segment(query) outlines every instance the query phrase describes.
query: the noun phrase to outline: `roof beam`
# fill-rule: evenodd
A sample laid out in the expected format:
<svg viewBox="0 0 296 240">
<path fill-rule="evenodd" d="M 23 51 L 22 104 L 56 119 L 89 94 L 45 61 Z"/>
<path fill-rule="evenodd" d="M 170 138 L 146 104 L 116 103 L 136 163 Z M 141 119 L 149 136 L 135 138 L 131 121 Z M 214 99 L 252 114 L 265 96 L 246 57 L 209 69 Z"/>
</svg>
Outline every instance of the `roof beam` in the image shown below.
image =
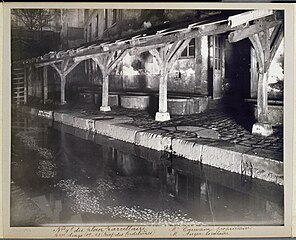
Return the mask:
<svg viewBox="0 0 296 240">
<path fill-rule="evenodd" d="M 265 17 L 273 14 L 273 10 L 259 9 L 257 10 L 249 11 L 244 13 L 235 15 L 228 18 L 229 24 L 230 22 L 231 27 L 233 27 L 244 24 L 248 24 L 251 21 Z"/>
<path fill-rule="evenodd" d="M 232 32 L 228 35 L 228 39 L 230 43 L 232 43 L 237 42 L 254 35 L 262 31 L 276 26 L 281 24 L 283 22 L 281 21 L 273 21 L 271 22 L 256 23 L 256 24 L 250 26 L 243 29 L 240 29 L 236 31 Z"/>
<path fill-rule="evenodd" d="M 40 62 L 35 64 L 36 69 L 37 68 L 45 66 L 50 65 L 57 63 L 59 63 L 63 61 L 63 59 L 58 59 L 56 60 L 55 60 L 47 62 Z"/>
</svg>

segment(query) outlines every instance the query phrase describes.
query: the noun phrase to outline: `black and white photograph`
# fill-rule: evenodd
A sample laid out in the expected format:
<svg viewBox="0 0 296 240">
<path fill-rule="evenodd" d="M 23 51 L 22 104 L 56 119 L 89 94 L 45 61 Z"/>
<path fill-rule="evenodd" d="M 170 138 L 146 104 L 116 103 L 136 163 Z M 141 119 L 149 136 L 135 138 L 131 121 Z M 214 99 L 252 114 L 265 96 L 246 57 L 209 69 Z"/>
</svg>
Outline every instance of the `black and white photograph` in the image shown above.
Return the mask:
<svg viewBox="0 0 296 240">
<path fill-rule="evenodd" d="M 284 227 L 285 223 L 285 164 L 292 159 L 284 156 L 285 142 L 284 105 L 286 81 L 294 81 L 285 74 L 286 33 L 285 29 L 286 12 L 285 8 L 255 8 L 155 8 L 119 8 L 113 7 L 45 7 L 10 7 L 10 59 L 10 80 L 10 97 L 8 103 L 10 111 L 9 212 L 9 226 L 15 228 L 27 227 L 31 228 L 69 226 L 128 226 L 128 233 L 134 226 L 139 233 L 138 237 L 152 237 L 142 226 L 173 227 L 184 226 L 182 237 L 197 237 L 191 227 L 232 226 L 260 226 Z M 135 236 L 107 235 L 93 235 L 99 237 L 131 237 Z M 66 237 L 80 237 L 74 232 Z"/>
</svg>

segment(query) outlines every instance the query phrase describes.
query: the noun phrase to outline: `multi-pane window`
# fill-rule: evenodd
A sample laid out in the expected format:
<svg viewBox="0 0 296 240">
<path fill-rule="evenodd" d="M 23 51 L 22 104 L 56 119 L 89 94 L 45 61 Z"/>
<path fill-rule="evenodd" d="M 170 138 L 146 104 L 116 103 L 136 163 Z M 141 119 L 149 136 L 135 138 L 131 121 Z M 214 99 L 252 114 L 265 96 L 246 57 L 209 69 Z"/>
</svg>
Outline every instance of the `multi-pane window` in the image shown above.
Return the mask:
<svg viewBox="0 0 296 240">
<path fill-rule="evenodd" d="M 213 66 L 214 70 L 221 70 L 221 66 L 222 62 L 221 60 L 222 56 L 221 57 L 222 51 L 222 41 L 221 36 L 215 35 L 217 36 L 210 36 L 209 38 L 210 60 L 211 66 Z"/>
<path fill-rule="evenodd" d="M 181 54 L 181 57 L 184 58 L 195 57 L 195 39 L 193 38 L 186 47 Z"/>
<path fill-rule="evenodd" d="M 113 13 L 112 24 L 115 24 L 117 21 L 117 10 L 115 9 L 113 9 Z"/>
<path fill-rule="evenodd" d="M 221 37 L 219 36 L 215 36 L 214 39 L 214 67 L 216 70 L 220 70 L 221 68 Z"/>
</svg>

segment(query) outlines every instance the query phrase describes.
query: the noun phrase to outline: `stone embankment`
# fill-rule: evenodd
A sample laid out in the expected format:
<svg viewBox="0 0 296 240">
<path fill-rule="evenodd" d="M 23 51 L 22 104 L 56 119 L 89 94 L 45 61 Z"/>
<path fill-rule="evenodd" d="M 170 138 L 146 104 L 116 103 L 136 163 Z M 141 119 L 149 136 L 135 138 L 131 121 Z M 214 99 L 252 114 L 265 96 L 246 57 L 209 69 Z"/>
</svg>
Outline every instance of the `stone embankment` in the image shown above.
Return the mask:
<svg viewBox="0 0 296 240">
<path fill-rule="evenodd" d="M 233 144 L 228 141 L 219 139 L 219 134 L 214 130 L 191 126 L 179 126 L 179 132 L 185 128 L 190 129 L 197 137 L 193 138 L 175 135 L 163 134 L 164 129 L 146 128 L 132 124 L 133 118 L 122 115 L 115 115 L 111 116 L 99 114 L 83 114 L 80 112 L 38 110 L 27 106 L 15 105 L 16 110 L 26 113 L 29 113 L 55 121 L 66 125 L 100 134 L 116 139 L 159 151 L 166 151 L 185 158 L 218 168 L 239 174 L 275 183 L 280 185 L 284 185 L 283 174 L 283 161 L 272 156 L 259 154 L 252 152 L 251 147 Z"/>
</svg>

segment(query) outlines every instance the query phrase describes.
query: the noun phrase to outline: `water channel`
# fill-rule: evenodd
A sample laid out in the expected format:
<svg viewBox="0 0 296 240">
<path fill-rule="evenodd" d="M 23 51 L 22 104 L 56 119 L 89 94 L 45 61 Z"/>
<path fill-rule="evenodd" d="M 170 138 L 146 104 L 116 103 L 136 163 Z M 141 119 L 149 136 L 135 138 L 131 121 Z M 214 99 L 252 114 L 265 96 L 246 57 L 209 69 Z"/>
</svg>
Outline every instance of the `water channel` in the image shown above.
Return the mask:
<svg viewBox="0 0 296 240">
<path fill-rule="evenodd" d="M 283 187 L 263 181 L 251 179 L 170 155 L 172 154 L 155 151 L 60 124 L 28 115 L 13 112 L 12 119 L 11 170 L 11 226 L 26 226 L 72 224 L 144 224 L 177 225 L 183 224 L 196 225 L 283 225 Z"/>
</svg>

